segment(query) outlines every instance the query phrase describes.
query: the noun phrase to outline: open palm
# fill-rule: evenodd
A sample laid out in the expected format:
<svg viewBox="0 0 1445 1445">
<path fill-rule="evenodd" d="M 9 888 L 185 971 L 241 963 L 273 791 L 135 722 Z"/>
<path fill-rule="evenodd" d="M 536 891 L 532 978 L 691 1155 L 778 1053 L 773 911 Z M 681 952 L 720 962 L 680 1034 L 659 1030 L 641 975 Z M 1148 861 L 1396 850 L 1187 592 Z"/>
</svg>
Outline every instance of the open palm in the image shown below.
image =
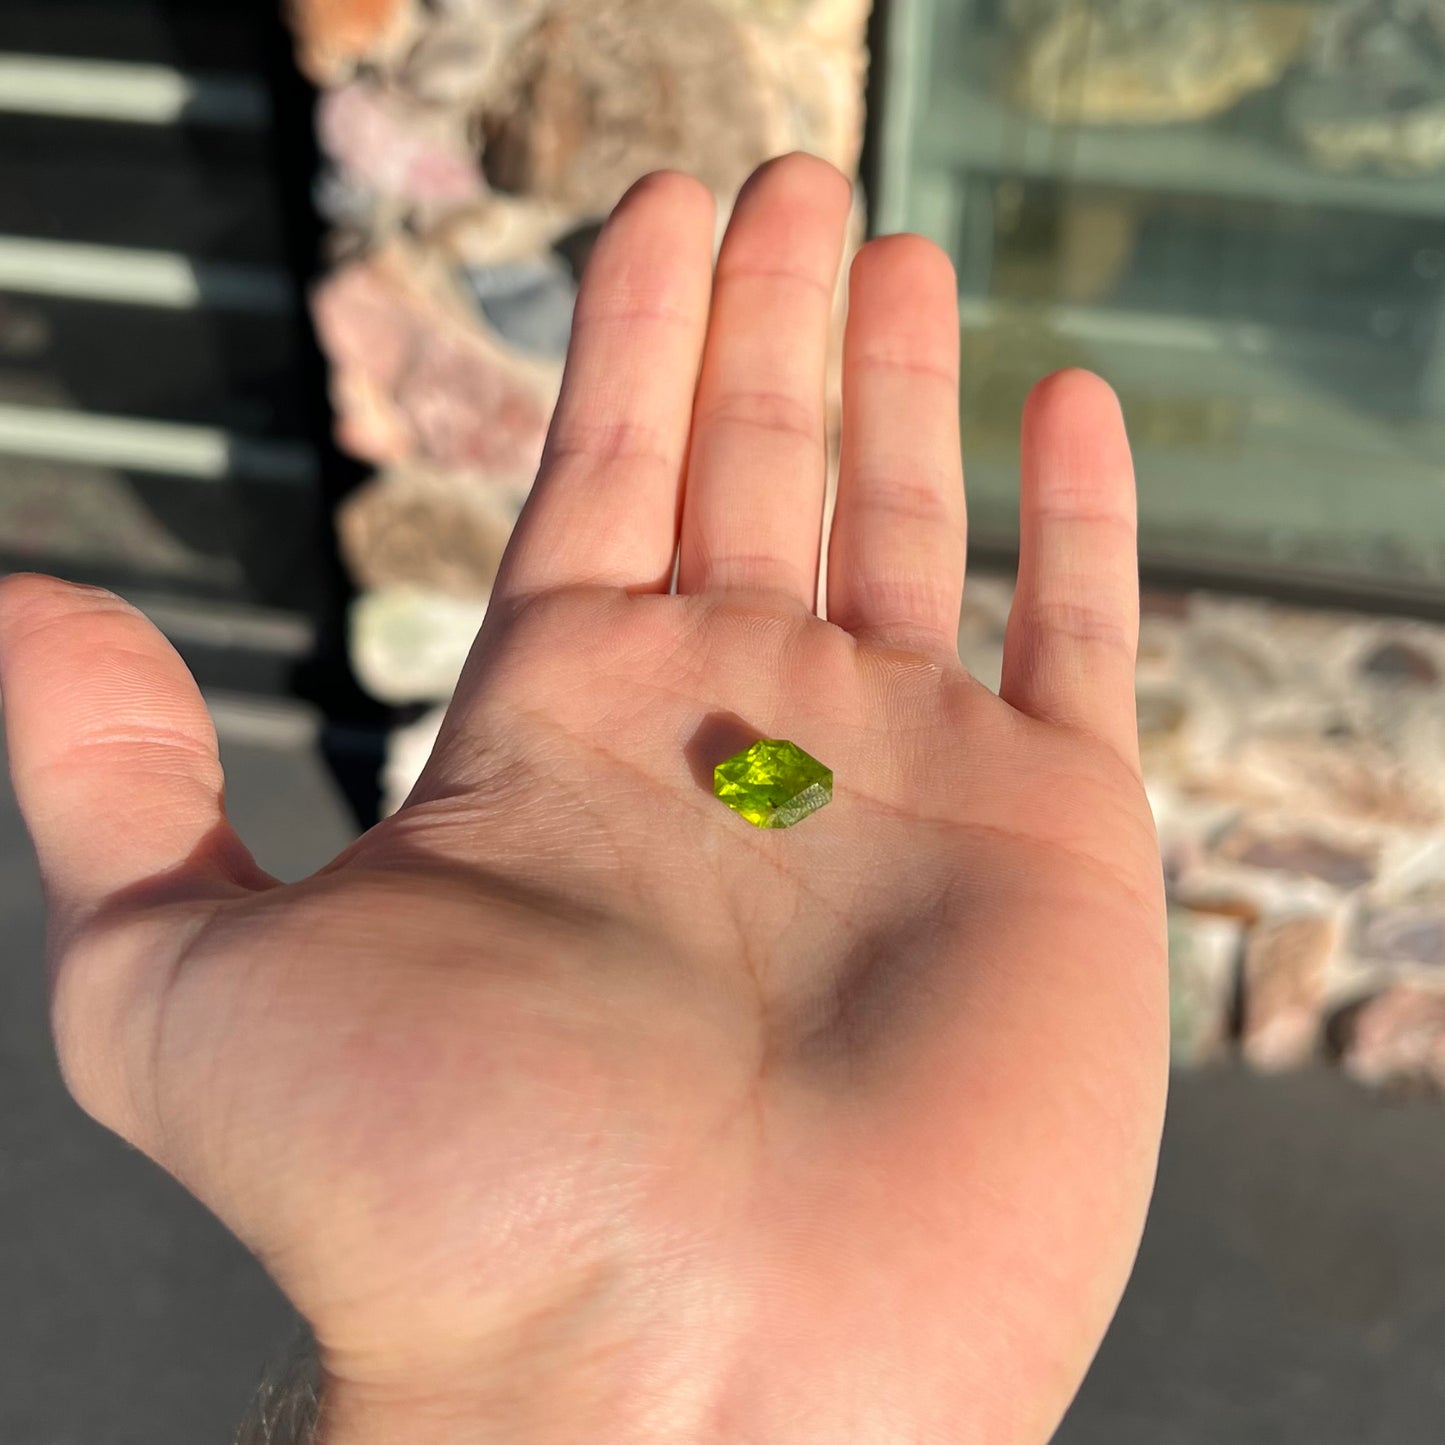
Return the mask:
<svg viewBox="0 0 1445 1445">
<path fill-rule="evenodd" d="M 951 267 L 930 244 L 904 236 L 868 245 L 852 270 L 842 466 L 823 621 L 815 609 L 823 503 L 825 342 L 849 188 L 822 162 L 792 156 L 762 169 L 742 195 L 713 275 L 711 198 L 676 174 L 640 182 L 615 213 L 589 266 L 548 451 L 433 757 L 407 804 L 311 879 L 285 887 L 259 870 L 225 821 L 214 739 L 193 682 L 150 624 L 109 595 L 24 576 L 0 587 L 0 666 L 12 767 L 51 898 L 53 1015 L 62 1066 L 81 1105 L 169 1168 L 251 1246 L 316 1330 L 327 1375 L 322 1440 L 335 1442 L 1043 1442 L 1057 1423 L 1105 1330 L 1136 1250 L 1158 1149 L 1167 1056 L 1162 886 L 1133 730 L 1132 671 L 1137 622 L 1132 480 L 1118 404 L 1097 378 L 1066 372 L 1038 387 L 1024 417 L 1022 553 L 1001 698 L 965 674 L 955 651 L 965 543 L 957 422 L 958 329 Z M 711 795 L 712 766 L 759 737 L 790 738 L 835 770 L 834 803 L 789 830 L 755 830 Z"/>
</svg>

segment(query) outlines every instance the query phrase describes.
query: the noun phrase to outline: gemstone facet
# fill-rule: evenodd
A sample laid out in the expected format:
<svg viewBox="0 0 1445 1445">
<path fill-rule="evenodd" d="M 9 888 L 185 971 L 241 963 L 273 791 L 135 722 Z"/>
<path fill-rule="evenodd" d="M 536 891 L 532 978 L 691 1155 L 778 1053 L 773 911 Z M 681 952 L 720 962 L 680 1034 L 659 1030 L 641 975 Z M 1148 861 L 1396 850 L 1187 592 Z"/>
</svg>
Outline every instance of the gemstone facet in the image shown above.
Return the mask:
<svg viewBox="0 0 1445 1445">
<path fill-rule="evenodd" d="M 714 789 L 716 796 L 747 821 L 760 828 L 788 828 L 833 800 L 833 772 L 790 741 L 763 739 L 714 767 Z"/>
</svg>

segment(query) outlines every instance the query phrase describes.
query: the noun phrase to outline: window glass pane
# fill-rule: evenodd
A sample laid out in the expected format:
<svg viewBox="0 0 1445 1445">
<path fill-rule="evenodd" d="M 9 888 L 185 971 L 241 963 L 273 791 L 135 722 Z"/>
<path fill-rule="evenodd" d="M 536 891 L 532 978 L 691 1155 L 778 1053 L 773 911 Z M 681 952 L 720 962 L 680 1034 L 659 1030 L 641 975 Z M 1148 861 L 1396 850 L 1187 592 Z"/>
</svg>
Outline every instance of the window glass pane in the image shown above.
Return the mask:
<svg viewBox="0 0 1445 1445">
<path fill-rule="evenodd" d="M 948 247 L 958 263 L 963 318 L 965 447 L 974 537 L 1005 546 L 1015 533 L 1018 416 L 1029 383 L 1058 366 L 1090 366 L 1120 391 L 1136 449 L 1144 560 L 1198 571 L 1295 578 L 1368 591 L 1445 592 L 1445 0 L 901 0 L 891 13 L 880 185 L 884 228 L 922 229 Z"/>
</svg>

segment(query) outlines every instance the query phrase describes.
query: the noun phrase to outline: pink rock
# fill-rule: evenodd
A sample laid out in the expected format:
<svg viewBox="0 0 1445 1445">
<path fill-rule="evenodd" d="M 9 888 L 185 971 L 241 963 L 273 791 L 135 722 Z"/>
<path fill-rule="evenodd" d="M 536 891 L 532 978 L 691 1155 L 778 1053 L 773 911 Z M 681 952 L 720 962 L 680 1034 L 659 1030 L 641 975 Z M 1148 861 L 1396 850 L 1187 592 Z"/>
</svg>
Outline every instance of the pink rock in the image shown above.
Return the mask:
<svg viewBox="0 0 1445 1445">
<path fill-rule="evenodd" d="M 463 148 L 426 135 L 424 119 L 375 94 L 365 83 L 357 82 L 323 95 L 317 107 L 317 131 L 322 147 L 349 175 L 380 194 L 434 206 L 468 202 L 484 193 L 481 175 L 472 158 Z"/>
<path fill-rule="evenodd" d="M 1244 958 L 1242 1054 L 1249 1063 L 1262 1070 L 1290 1069 L 1309 1061 L 1320 1038 L 1326 973 L 1339 944 L 1339 926 L 1333 918 L 1304 915 L 1256 926 L 1248 940 Z"/>
<path fill-rule="evenodd" d="M 1343 1030 L 1342 1064 L 1347 1073 L 1364 1083 L 1410 1089 L 1445 1091 L 1445 992 L 1414 984 L 1400 984 L 1387 989 L 1348 1011 Z"/>
<path fill-rule="evenodd" d="M 420 457 L 439 465 L 507 473 L 534 472 L 539 464 L 550 415 L 531 387 L 519 383 L 504 354 L 480 341 L 472 345 L 448 338 L 435 338 L 417 349 L 395 392 L 398 406 L 410 422 Z"/>
<path fill-rule="evenodd" d="M 375 266 L 360 262 L 331 274 L 312 293 L 311 310 L 321 346 L 334 367 L 357 368 L 382 387 L 391 385 L 402 370 L 415 339 L 416 324 L 405 299 Z"/>
<path fill-rule="evenodd" d="M 409 426 L 387 393 L 366 375 L 354 369 L 333 369 L 331 389 L 336 420 L 337 445 L 348 454 L 383 464 L 401 461 L 413 454 L 414 446 Z"/>
<path fill-rule="evenodd" d="M 542 22 L 521 39 L 509 61 L 512 83 L 492 100 L 483 117 L 484 169 L 489 182 L 503 191 L 560 202 L 581 215 L 604 215 L 640 174 L 666 167 L 687 171 L 721 194 L 735 191 L 755 165 L 772 153 L 772 115 L 784 101 L 762 78 L 743 23 L 708 0 L 553 0 Z"/>
<path fill-rule="evenodd" d="M 543 373 L 503 351 L 479 326 L 472 329 L 406 280 L 402 260 L 396 257 L 378 257 L 351 265 L 327 279 L 316 291 L 312 302 L 318 335 L 332 365 L 331 387 L 340 444 L 362 459 L 390 464 L 416 460 L 447 468 L 475 469 L 511 476 L 533 473 L 539 461 L 554 397 Z"/>
</svg>

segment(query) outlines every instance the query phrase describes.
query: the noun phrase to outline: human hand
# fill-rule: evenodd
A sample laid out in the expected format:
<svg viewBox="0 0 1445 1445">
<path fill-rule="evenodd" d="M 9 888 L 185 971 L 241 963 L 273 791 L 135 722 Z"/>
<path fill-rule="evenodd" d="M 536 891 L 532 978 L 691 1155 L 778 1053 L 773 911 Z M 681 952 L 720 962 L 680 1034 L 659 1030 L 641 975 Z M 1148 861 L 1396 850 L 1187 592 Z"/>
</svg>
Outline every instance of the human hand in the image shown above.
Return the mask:
<svg viewBox="0 0 1445 1445">
<path fill-rule="evenodd" d="M 316 1331 L 325 1377 L 326 1445 L 530 1441 L 1017 1445 L 1049 1437 L 1087 1368 L 1130 1271 L 1152 1182 L 1167 1078 L 1167 987 L 1160 863 L 1138 766 L 1132 690 L 1137 614 L 1133 480 L 1120 412 L 1105 384 L 1077 371 L 1043 381 L 1024 413 L 1021 563 L 1000 697 L 966 674 L 955 649 L 964 560 L 954 275 L 943 253 L 916 237 L 870 243 L 852 270 L 842 471 L 829 555 L 827 622 L 814 614 L 823 497 L 826 334 L 850 191 L 832 167 L 796 155 L 763 168 L 741 197 L 712 281 L 712 198 L 686 177 L 652 176 L 621 202 L 589 266 L 548 451 L 434 753 L 409 802 L 310 879 L 285 887 L 259 869 L 226 821 L 214 735 L 198 692 L 173 650 L 139 614 L 110 595 L 26 575 L 0 583 L 0 668 L 12 769 L 51 904 L 52 1017 L 62 1070 L 81 1106 L 172 1172 L 252 1248 Z M 791 738 L 835 770 L 835 801 L 793 829 L 756 831 L 711 796 L 710 766 L 759 736 Z"/>
</svg>

